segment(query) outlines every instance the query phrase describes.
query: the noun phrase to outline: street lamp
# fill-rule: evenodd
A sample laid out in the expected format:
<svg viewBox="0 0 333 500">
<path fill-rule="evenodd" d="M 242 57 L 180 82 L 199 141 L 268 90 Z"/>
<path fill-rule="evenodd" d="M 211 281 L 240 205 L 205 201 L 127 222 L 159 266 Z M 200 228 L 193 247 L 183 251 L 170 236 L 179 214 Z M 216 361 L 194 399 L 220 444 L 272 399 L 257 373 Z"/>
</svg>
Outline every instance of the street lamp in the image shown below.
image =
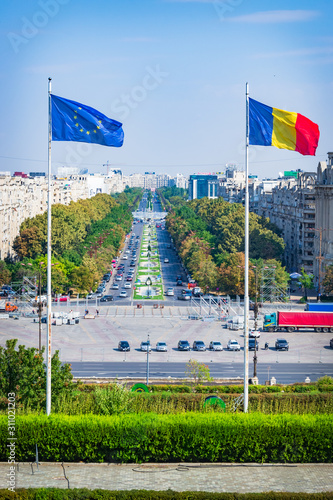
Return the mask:
<svg viewBox="0 0 333 500">
<path fill-rule="evenodd" d="M 149 362 L 150 344 L 150 338 L 148 333 L 147 342 L 147 360 L 146 377 L 146 381 L 147 387 L 149 384 Z"/>
<path fill-rule="evenodd" d="M 148 277 L 146 281 L 146 285 L 148 286 L 148 299 L 150 296 L 150 286 L 152 285 L 152 281 L 150 277 Z"/>
</svg>

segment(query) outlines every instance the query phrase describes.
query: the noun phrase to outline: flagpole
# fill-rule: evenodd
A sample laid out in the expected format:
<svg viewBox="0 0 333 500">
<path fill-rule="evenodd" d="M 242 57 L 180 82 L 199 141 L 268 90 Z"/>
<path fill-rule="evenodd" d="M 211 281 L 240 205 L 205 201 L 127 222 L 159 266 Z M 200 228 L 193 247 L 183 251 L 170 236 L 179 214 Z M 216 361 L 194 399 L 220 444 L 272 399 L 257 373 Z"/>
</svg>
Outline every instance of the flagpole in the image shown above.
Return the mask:
<svg viewBox="0 0 333 500">
<path fill-rule="evenodd" d="M 248 385 L 249 363 L 248 341 L 249 335 L 249 205 L 248 166 L 249 133 L 249 86 L 246 82 L 246 137 L 245 160 L 245 279 L 244 302 L 244 412 L 248 413 Z"/>
<path fill-rule="evenodd" d="M 51 78 L 48 78 L 48 201 L 47 224 L 47 363 L 46 386 L 46 414 L 50 416 L 51 410 L 51 368 L 52 346 L 51 317 L 51 206 L 52 202 L 51 197 L 51 143 L 52 139 L 51 96 Z"/>
</svg>

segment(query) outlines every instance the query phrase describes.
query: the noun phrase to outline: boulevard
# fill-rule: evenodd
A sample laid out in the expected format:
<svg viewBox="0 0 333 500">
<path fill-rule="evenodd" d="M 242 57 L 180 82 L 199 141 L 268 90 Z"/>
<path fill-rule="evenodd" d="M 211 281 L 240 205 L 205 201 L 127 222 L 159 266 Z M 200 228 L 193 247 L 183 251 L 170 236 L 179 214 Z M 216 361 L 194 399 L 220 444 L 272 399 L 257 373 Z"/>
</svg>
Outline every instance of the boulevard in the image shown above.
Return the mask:
<svg viewBox="0 0 333 500">
<path fill-rule="evenodd" d="M 216 306 L 213 315 L 209 306 L 201 308 L 200 299 L 178 300 L 187 285 L 188 277 L 164 224 L 150 220 L 152 215 L 158 219 L 162 216 L 160 202 L 154 202 L 152 211 L 146 212 L 147 201 L 145 196 L 140 203 L 138 221 L 132 228 L 133 242 L 140 246 L 133 252 L 134 246 L 129 237 L 117 259 L 125 265 L 121 281 L 116 281 L 117 272 L 115 268 L 104 294 L 113 296 L 112 302 L 103 302 L 99 298 L 73 299 L 69 302 L 52 303 L 52 311 L 59 314 L 74 311 L 79 317 L 79 324 L 63 324 L 52 327 L 52 353 L 58 350 L 61 361 L 71 363 L 74 377 L 135 377 L 146 379 L 147 353 L 140 350 L 140 342 L 151 340 L 152 351 L 149 355 L 150 377 L 156 378 L 175 377 L 184 378 L 187 361 L 194 359 L 207 364 L 214 378 L 243 378 L 244 338 L 242 330 L 230 330 L 229 317 L 225 315 L 226 309 Z M 333 376 L 332 350 L 329 346 L 332 332 L 296 331 L 291 333 L 262 332 L 258 340 L 259 348 L 257 352 L 259 382 L 263 383 L 273 376 L 281 383 L 303 382 L 307 376 L 314 381 L 324 375 Z M 130 266 L 130 259 L 124 258 L 126 251 L 139 254 L 144 225 L 142 215 L 148 220 L 144 223 L 158 226 L 156 232 L 164 293 L 163 300 L 133 300 L 133 288 L 135 280 L 129 282 L 131 289 L 125 288 L 126 273 L 131 269 L 137 272 L 138 258 L 133 257 L 134 266 Z M 18 343 L 30 347 L 38 347 L 38 316 L 29 312 L 18 320 L 12 318 L 0 320 L 0 345 L 4 346 L 7 339 L 18 339 Z M 187 340 L 192 348 L 193 341 L 204 341 L 207 351 L 177 351 L 178 340 Z M 289 343 L 289 351 L 275 351 L 276 338 L 286 338 Z M 237 340 L 241 348 L 239 352 L 227 350 L 228 340 Z M 220 341 L 223 347 L 223 351 L 208 351 L 210 341 Z M 278 309 L 279 304 L 264 306 L 259 317 L 259 327 L 269 307 L 274 310 Z M 129 341 L 130 352 L 118 351 L 118 343 L 123 340 Z M 168 347 L 168 352 L 157 352 L 155 348 L 157 342 L 165 342 Z M 253 375 L 253 351 L 249 351 L 249 377 Z M 46 345 L 46 324 L 42 323 L 42 345 Z M 286 307 L 304 310 L 304 305 L 292 303 Z M 183 286 L 176 286 L 176 276 L 182 276 Z M 167 296 L 164 292 L 172 286 L 175 295 Z M 119 297 L 122 290 L 127 291 L 127 297 Z M 239 303 L 237 314 L 243 314 L 242 308 Z M 263 349 L 267 341 L 270 349 Z M 119 283 L 119 289 L 114 289 L 115 283 Z M 86 310 L 91 314 L 85 319 Z"/>
</svg>

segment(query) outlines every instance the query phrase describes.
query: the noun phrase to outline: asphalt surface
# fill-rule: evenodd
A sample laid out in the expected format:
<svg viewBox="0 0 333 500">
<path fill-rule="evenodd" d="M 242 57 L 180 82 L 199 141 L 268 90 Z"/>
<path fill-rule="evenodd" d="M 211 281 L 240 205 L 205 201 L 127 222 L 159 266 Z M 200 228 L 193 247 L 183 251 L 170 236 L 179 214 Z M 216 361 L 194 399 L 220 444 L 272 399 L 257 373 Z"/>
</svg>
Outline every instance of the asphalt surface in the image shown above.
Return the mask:
<svg viewBox="0 0 333 500">
<path fill-rule="evenodd" d="M 259 363 L 257 366 L 257 374 L 260 384 L 264 384 L 266 380 L 270 380 L 274 376 L 279 384 L 288 384 L 298 382 L 304 382 L 307 377 L 314 381 L 325 375 L 333 376 L 333 367 L 332 363 L 321 363 L 316 364 L 310 363 L 299 364 L 287 363 Z M 135 362 L 137 363 L 122 361 L 124 362 L 71 362 L 73 376 L 81 378 L 94 377 L 101 378 L 105 377 L 132 378 L 142 378 L 146 379 L 147 371 L 147 362 Z M 159 378 L 185 378 L 186 363 L 164 362 L 158 363 L 149 361 L 149 377 L 155 380 Z M 211 377 L 216 378 L 231 379 L 244 377 L 244 364 L 239 362 L 232 362 L 227 364 L 216 362 L 216 360 L 210 360 L 211 356 L 203 361 L 209 366 Z M 253 362 L 249 363 L 249 377 L 253 375 Z"/>
<path fill-rule="evenodd" d="M 53 311 L 58 313 L 73 311 L 80 315 L 79 324 L 52 326 L 52 351 L 60 350 L 60 360 L 71 363 L 76 376 L 102 376 L 102 374 L 122 375 L 126 376 L 126 372 L 140 373 L 144 378 L 146 373 L 146 353 L 140 351 L 140 343 L 146 340 L 149 335 L 153 350 L 150 356 L 152 376 L 176 374 L 181 377 L 188 359 L 195 359 L 209 364 L 212 373 L 229 373 L 233 376 L 243 377 L 244 341 L 242 332 L 229 330 L 228 323 L 219 320 L 211 321 L 209 317 L 198 320 L 188 319 L 196 317 L 191 302 L 177 300 L 177 294 L 181 294 L 181 287 L 175 287 L 175 277 L 182 272 L 185 279 L 185 273 L 166 230 L 158 228 L 157 232 L 165 291 L 171 285 L 175 290 L 175 297 L 167 297 L 154 307 L 154 300 L 142 300 L 143 307 L 139 309 L 131 297 L 118 299 L 119 291 L 111 292 L 115 297 L 113 302 L 102 303 L 98 300 L 82 301 L 73 300 L 69 303 L 53 304 Z M 311 331 L 300 331 L 291 333 L 262 333 L 259 343 L 258 360 L 258 373 L 266 380 L 269 365 L 279 376 L 278 382 L 304 381 L 306 375 L 314 380 L 323 374 L 332 375 L 333 350 L 328 347 L 333 333 L 318 333 Z M 0 319 L 0 345 L 4 346 L 7 338 L 18 338 L 18 343 L 30 347 L 38 347 L 38 317 L 21 317 L 17 322 L 13 319 Z M 203 340 L 208 348 L 210 341 L 221 341 L 224 350 L 220 352 L 178 352 L 177 345 L 179 340 L 188 340 L 191 346 L 195 340 Z M 275 350 L 274 345 L 277 337 L 285 337 L 289 342 L 291 349 L 287 352 Z M 241 352 L 231 352 L 226 349 L 227 344 L 230 339 L 236 339 L 241 345 Z M 118 346 L 120 340 L 128 340 L 132 350 L 128 353 L 119 352 Z M 155 343 L 163 340 L 168 346 L 168 353 L 155 352 Z M 133 232 L 141 238 L 143 227 L 143 223 L 134 224 Z M 42 343 L 46 346 L 46 325 L 42 323 Z M 92 314 L 92 319 L 83 319 L 85 308 Z M 130 262 L 125 259 L 125 276 Z M 269 344 L 269 350 L 262 349 L 266 340 Z M 252 364 L 253 352 L 250 352 L 249 359 Z M 169 259 L 169 263 L 164 263 L 165 256 Z M 112 286 L 112 280 L 107 286 Z M 109 289 L 104 293 L 110 294 Z"/>
</svg>

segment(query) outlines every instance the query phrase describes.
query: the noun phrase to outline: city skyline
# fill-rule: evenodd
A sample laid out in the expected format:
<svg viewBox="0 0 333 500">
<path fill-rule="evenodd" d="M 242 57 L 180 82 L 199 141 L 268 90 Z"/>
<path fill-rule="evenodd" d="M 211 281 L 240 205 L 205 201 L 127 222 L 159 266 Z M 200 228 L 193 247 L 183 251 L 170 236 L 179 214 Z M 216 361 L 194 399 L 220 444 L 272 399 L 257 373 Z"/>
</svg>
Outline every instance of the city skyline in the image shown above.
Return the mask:
<svg viewBox="0 0 333 500">
<path fill-rule="evenodd" d="M 244 167 L 245 131 L 245 81 L 250 83 L 250 96 L 268 105 L 303 114 L 318 124 L 321 134 L 316 157 L 304 157 L 294 152 L 270 147 L 250 147 L 250 172 L 261 178 L 273 178 L 285 170 L 315 171 L 319 161 L 324 160 L 331 148 L 329 133 L 332 98 L 332 38 L 329 34 L 332 5 L 324 0 L 293 1 L 292 5 L 284 0 L 267 3 L 261 0 L 143 0 L 139 3 L 100 0 L 92 5 L 85 0 L 79 3 L 74 0 L 19 1 L 2 7 L 1 31 L 2 35 L 0 44 L 4 66 L 0 81 L 3 108 L 1 134 L 1 171 L 47 171 L 47 78 L 52 76 L 52 90 L 54 94 L 86 104 L 123 123 L 125 138 L 123 147 L 108 149 L 102 146 L 70 142 L 52 143 L 52 173 L 60 166 L 87 168 L 90 173 L 106 173 L 108 161 L 110 168 L 121 169 L 125 175 L 150 171 L 172 176 L 224 171 L 226 164 L 236 164 L 239 170 Z"/>
</svg>

